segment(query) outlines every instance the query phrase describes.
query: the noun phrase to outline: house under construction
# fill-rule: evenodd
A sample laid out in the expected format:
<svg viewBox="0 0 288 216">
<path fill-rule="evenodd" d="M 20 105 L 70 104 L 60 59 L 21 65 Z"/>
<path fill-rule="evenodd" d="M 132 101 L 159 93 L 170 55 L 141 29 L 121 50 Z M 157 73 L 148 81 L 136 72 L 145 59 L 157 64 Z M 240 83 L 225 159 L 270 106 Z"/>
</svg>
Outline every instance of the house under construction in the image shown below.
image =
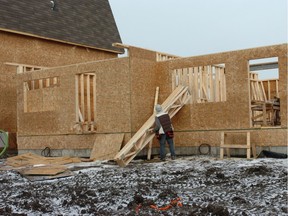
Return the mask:
<svg viewBox="0 0 288 216">
<path fill-rule="evenodd" d="M 158 143 L 153 135 L 146 134 L 146 129 L 153 125 L 153 112 L 156 93 L 158 102 L 173 116 L 173 125 L 175 129 L 175 145 L 177 154 L 182 155 L 198 154 L 199 146 L 204 143 L 210 145 L 212 154 L 220 154 L 220 144 L 224 138 L 227 143 L 246 144 L 249 131 L 249 142 L 255 146 L 258 153 L 264 148 L 283 153 L 287 151 L 288 122 L 287 117 L 287 44 L 269 46 L 198 56 L 182 57 L 122 44 L 108 1 L 104 0 L 91 1 L 90 7 L 102 7 L 92 24 L 101 19 L 103 23 L 96 28 L 94 33 L 82 31 L 79 25 L 72 25 L 80 16 L 72 16 L 78 11 L 83 21 L 90 11 L 84 6 L 89 4 L 78 2 L 78 7 L 73 7 L 73 1 L 60 2 L 53 6 L 50 1 L 26 5 L 18 1 L 9 0 L 7 4 L 14 4 L 20 7 L 0 8 L 0 41 L 2 50 L 0 54 L 0 87 L 1 91 L 0 106 L 0 128 L 9 132 L 12 148 L 17 148 L 18 153 L 33 152 L 39 154 L 48 148 L 53 156 L 74 156 L 89 157 L 94 150 L 98 159 L 114 159 L 124 166 L 138 154 L 148 154 L 148 142 L 152 144 L 152 154 L 158 154 Z M 260 73 L 275 70 L 279 77 L 271 79 L 261 78 Z M 70 19 L 56 24 L 49 20 L 63 17 L 68 14 Z M 246 154 L 246 149 L 232 148 L 231 154 Z M 17 25 L 12 21 L 11 16 L 15 19 L 26 19 L 26 25 Z M 125 49 L 128 54 L 124 57 L 118 57 Z M 67 35 L 57 30 L 66 29 Z M 14 13 L 4 12 L 13 9 Z M 119 155 L 120 148 L 125 152 Z M 91 40 L 97 36 L 99 40 Z"/>
</svg>

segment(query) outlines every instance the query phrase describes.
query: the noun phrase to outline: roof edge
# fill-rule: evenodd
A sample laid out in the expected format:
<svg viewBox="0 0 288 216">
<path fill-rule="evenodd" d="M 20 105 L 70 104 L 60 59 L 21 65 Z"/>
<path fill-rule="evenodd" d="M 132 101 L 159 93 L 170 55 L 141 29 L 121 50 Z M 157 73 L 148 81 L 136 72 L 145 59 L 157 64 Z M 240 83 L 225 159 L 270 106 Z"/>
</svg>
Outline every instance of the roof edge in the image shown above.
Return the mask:
<svg viewBox="0 0 288 216">
<path fill-rule="evenodd" d="M 72 45 L 88 48 L 98 50 L 109 52 L 112 52 L 118 54 L 123 54 L 124 52 L 113 50 L 106 49 L 102 48 L 95 47 L 81 44 L 74 43 L 61 40 L 45 37 L 29 33 L 13 30 L 2 28 L 0 28 L 0 31 L 8 32 L 23 35 L 33 37 L 41 39 L 45 39 L 46 40 L 58 42 L 67 44 Z"/>
</svg>

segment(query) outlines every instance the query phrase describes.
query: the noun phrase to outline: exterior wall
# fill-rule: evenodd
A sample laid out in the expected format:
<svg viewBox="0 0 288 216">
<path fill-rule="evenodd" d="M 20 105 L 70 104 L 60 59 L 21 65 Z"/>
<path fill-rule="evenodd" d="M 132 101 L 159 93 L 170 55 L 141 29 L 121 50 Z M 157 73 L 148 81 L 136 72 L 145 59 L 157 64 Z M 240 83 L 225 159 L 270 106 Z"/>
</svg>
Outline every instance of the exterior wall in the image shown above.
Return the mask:
<svg viewBox="0 0 288 216">
<path fill-rule="evenodd" d="M 18 75 L 18 132 L 19 150 L 23 152 L 30 150 L 40 151 L 46 147 L 53 149 L 56 155 L 71 154 L 82 156 L 89 156 L 89 151 L 92 147 L 97 134 L 125 133 L 124 144 L 134 134 L 151 115 L 153 111 L 154 98 L 156 85 L 160 87 L 159 101 L 160 105 L 172 91 L 172 70 L 180 68 L 201 66 L 225 63 L 227 101 L 221 102 L 215 102 L 192 104 L 186 104 L 172 120 L 175 130 L 175 138 L 176 150 L 179 154 L 196 153 L 199 145 L 206 142 L 211 145 L 214 153 L 218 152 L 217 148 L 220 144 L 220 132 L 224 130 L 251 130 L 251 141 L 257 145 L 258 149 L 271 146 L 280 149 L 287 146 L 287 45 L 281 45 L 272 46 L 200 56 L 176 59 L 167 61 L 156 62 L 156 52 L 129 46 L 129 57 L 125 58 L 105 60 L 66 66 Z M 250 99 L 248 61 L 252 59 L 278 57 L 279 62 L 279 93 L 281 104 L 281 126 L 272 128 L 252 128 L 250 121 Z M 75 75 L 84 72 L 95 73 L 97 82 L 96 87 L 97 129 L 96 133 L 77 135 L 73 129 L 75 122 Z M 57 109 L 53 112 L 23 113 L 23 84 L 26 80 L 44 78 L 51 76 L 60 76 L 60 85 L 51 96 L 55 97 Z M 153 145 L 157 151 L 158 143 L 155 138 Z M 243 138 L 232 137 L 238 141 Z"/>
<path fill-rule="evenodd" d="M 92 134 L 78 135 L 74 129 L 76 113 L 75 94 L 75 75 L 81 73 L 96 73 L 96 119 L 97 133 L 125 133 L 130 132 L 131 127 L 129 118 L 130 112 L 130 99 L 129 76 L 128 71 L 129 63 L 128 59 L 113 59 L 109 60 L 93 62 L 49 69 L 36 72 L 30 72 L 18 75 L 18 150 L 33 149 L 43 149 L 46 147 L 56 150 L 89 149 L 93 147 L 96 134 Z M 23 83 L 28 79 L 37 79 L 50 77 L 58 76 L 60 85 L 52 92 L 39 92 L 39 97 L 44 94 L 49 94 L 54 98 L 53 111 L 35 112 L 24 112 L 24 98 Z"/>
<path fill-rule="evenodd" d="M 287 44 L 265 47 L 222 53 L 177 59 L 167 62 L 159 62 L 157 74 L 160 77 L 169 77 L 168 82 L 163 82 L 158 79 L 161 93 L 160 99 L 163 101 L 168 96 L 172 89 L 172 73 L 173 69 L 218 64 L 225 63 L 227 101 L 223 102 L 199 103 L 187 105 L 173 118 L 174 127 L 176 131 L 175 136 L 175 140 L 176 146 L 182 147 L 191 146 L 198 146 L 202 143 L 207 143 L 213 146 L 219 146 L 220 142 L 220 131 L 225 130 L 251 130 L 251 142 L 253 142 L 258 146 L 287 146 L 287 133 L 288 135 L 287 126 Z M 250 124 L 250 98 L 248 72 L 248 62 L 252 59 L 265 58 L 278 57 L 279 71 L 279 93 L 281 104 L 281 128 L 252 128 Z"/>
<path fill-rule="evenodd" d="M 78 63 L 118 57 L 116 53 L 112 53 L 69 45 L 61 43 L 39 39 L 21 35 L 0 31 L 0 45 L 1 49 L 0 56 L 0 89 L 1 93 L 0 102 L 0 128 L 10 132 L 10 139 L 9 143 L 12 148 L 16 148 L 16 138 L 17 124 L 16 122 L 17 116 L 16 70 L 17 67 L 5 65 L 6 62 L 49 67 L 52 67 Z"/>
</svg>

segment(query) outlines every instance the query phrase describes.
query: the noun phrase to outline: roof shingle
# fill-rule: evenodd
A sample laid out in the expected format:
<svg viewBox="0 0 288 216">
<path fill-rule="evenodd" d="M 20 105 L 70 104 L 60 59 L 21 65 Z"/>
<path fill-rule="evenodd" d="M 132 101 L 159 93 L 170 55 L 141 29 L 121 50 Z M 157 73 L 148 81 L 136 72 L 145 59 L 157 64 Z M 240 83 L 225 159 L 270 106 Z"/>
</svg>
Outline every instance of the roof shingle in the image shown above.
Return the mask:
<svg viewBox="0 0 288 216">
<path fill-rule="evenodd" d="M 108 0 L 87 0 L 83 1 L 75 0 L 54 0 L 55 4 L 54 10 L 52 9 L 50 0 L 31 0 L 27 1 L 11 0 L 0 0 L 0 28 L 3 30 L 10 30 L 26 34 L 31 34 L 37 36 L 70 43 L 101 49 L 108 50 L 114 52 L 122 53 L 123 50 L 112 46 L 112 43 L 121 43 L 121 38 L 111 9 Z"/>
</svg>

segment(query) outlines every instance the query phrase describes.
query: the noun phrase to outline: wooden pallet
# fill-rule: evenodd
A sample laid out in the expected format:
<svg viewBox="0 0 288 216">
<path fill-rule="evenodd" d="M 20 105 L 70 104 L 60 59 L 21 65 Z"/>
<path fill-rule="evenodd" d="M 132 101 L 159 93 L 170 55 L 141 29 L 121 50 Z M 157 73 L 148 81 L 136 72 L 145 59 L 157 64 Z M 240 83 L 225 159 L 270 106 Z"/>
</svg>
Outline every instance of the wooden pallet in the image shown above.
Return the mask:
<svg viewBox="0 0 288 216">
<path fill-rule="evenodd" d="M 114 158 L 114 159 L 119 165 L 123 167 L 129 164 L 130 161 L 152 140 L 155 135 L 154 133 L 148 132 L 149 128 L 153 127 L 155 119 L 154 113 L 143 125 L 128 142 L 120 151 Z M 189 101 L 190 97 L 190 93 L 187 87 L 182 86 L 178 86 L 168 97 L 162 104 L 162 109 L 169 114 L 171 118 Z"/>
</svg>

